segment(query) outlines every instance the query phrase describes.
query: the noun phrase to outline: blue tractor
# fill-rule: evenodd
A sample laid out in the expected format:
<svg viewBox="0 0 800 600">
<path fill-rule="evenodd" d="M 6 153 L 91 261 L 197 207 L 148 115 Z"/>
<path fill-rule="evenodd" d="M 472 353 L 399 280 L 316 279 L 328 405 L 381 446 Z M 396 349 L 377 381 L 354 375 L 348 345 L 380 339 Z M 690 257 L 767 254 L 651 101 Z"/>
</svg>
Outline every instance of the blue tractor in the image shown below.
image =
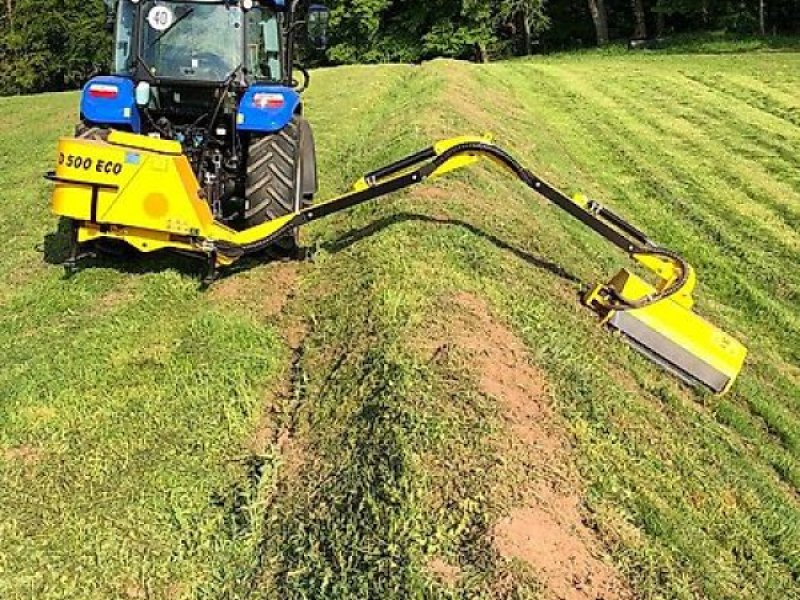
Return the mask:
<svg viewBox="0 0 800 600">
<path fill-rule="evenodd" d="M 113 75 L 92 78 L 83 89 L 77 137 L 104 138 L 113 129 L 179 142 L 190 163 L 215 219 L 240 231 L 305 208 L 318 190 L 314 139 L 310 125 L 304 117 L 300 94 L 309 84 L 309 73 L 295 64 L 297 33 L 305 32 L 314 48 L 323 49 L 327 42 L 328 8 L 315 3 L 299 15 L 299 0 L 109 0 L 110 24 L 114 31 Z M 286 252 L 297 248 L 295 228 L 272 245 Z"/>
</svg>

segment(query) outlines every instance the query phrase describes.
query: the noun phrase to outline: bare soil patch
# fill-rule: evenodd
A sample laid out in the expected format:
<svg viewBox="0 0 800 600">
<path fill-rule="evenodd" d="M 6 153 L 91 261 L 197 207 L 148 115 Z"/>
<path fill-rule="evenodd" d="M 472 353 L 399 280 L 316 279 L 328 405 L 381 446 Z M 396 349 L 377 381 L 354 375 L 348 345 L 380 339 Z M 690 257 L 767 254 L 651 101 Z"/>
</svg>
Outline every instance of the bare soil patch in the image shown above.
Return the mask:
<svg viewBox="0 0 800 600">
<path fill-rule="evenodd" d="M 298 262 L 273 262 L 248 272 L 242 272 L 234 273 L 213 285 L 211 289 L 211 296 L 214 301 L 223 304 L 233 304 L 252 312 L 260 318 L 274 317 L 282 312 L 288 302 L 295 294 L 298 275 Z"/>
<path fill-rule="evenodd" d="M 275 445 L 281 453 L 293 451 L 295 446 L 291 430 L 293 415 L 283 413 L 290 413 L 295 410 L 294 403 L 293 375 L 294 363 L 298 360 L 307 331 L 305 325 L 299 320 L 295 318 L 288 318 L 281 323 L 280 332 L 293 354 L 293 363 L 275 384 L 268 390 L 262 403 L 263 409 L 256 428 L 247 445 L 248 449 L 255 454 L 263 454 L 271 446 Z"/>
<path fill-rule="evenodd" d="M 275 451 L 281 458 L 281 466 L 277 483 L 279 489 L 283 489 L 296 478 L 306 460 L 305 446 L 294 434 L 294 417 L 295 407 L 294 372 L 295 366 L 300 357 L 307 330 L 305 322 L 293 309 L 291 303 L 297 296 L 301 263 L 294 261 L 276 261 L 232 274 L 212 286 L 210 293 L 212 301 L 223 306 L 238 308 L 258 319 L 275 326 L 292 353 L 292 362 L 265 392 L 261 404 L 261 412 L 252 433 L 242 446 L 244 450 L 254 456 L 263 456 Z"/>
<path fill-rule="evenodd" d="M 246 446 L 253 455 L 263 455 L 272 447 L 281 455 L 282 463 L 279 485 L 285 485 L 287 481 L 293 481 L 301 471 L 306 461 L 307 454 L 305 445 L 294 433 L 294 423 L 298 407 L 296 403 L 294 384 L 296 364 L 302 353 L 303 342 L 307 334 L 305 323 L 293 314 L 281 320 L 279 329 L 282 336 L 286 341 L 293 354 L 292 363 L 280 379 L 266 392 L 262 407 L 262 412 L 257 425 Z"/>
<path fill-rule="evenodd" d="M 427 563 L 428 571 L 434 575 L 439 580 L 447 585 L 453 585 L 457 583 L 461 576 L 461 569 L 457 566 L 450 563 L 439 557 L 435 557 Z"/>
<path fill-rule="evenodd" d="M 279 407 L 291 393 L 288 378 L 284 377 L 268 390 L 262 403 L 262 411 L 255 429 L 246 444 L 246 449 L 256 456 L 264 455 L 277 440 L 276 423 Z"/>
<path fill-rule="evenodd" d="M 598 541 L 594 537 L 594 532 L 583 523 L 579 503 L 560 492 L 542 486 L 541 492 L 531 505 L 517 508 L 495 525 L 494 534 L 495 546 L 502 556 L 521 560 L 530 565 L 552 597 L 565 600 L 612 600 L 632 597 L 628 586 L 611 565 L 602 559 Z"/>
<path fill-rule="evenodd" d="M 26 465 L 34 465 L 41 459 L 42 455 L 41 450 L 31 445 L 26 444 L 7 448 L 2 451 L 2 456 L 5 461 Z"/>
<path fill-rule="evenodd" d="M 484 301 L 469 294 L 459 293 L 449 302 L 447 323 L 442 323 L 424 345 L 435 354 L 454 351 L 465 357 L 481 391 L 498 402 L 507 427 L 495 444 L 504 461 L 516 463 L 516 471 L 521 473 L 521 480 L 510 484 L 517 487 L 516 493 L 498 489 L 498 496 L 511 496 L 514 506 L 492 527 L 491 536 L 494 549 L 505 559 L 523 561 L 532 569 L 550 597 L 566 600 L 615 600 L 633 597 L 627 584 L 610 564 L 603 559 L 602 545 L 583 517 L 582 486 L 571 456 L 571 445 L 552 407 L 552 397 L 546 378 L 530 361 L 525 347 L 515 335 L 494 317 Z"/>
</svg>

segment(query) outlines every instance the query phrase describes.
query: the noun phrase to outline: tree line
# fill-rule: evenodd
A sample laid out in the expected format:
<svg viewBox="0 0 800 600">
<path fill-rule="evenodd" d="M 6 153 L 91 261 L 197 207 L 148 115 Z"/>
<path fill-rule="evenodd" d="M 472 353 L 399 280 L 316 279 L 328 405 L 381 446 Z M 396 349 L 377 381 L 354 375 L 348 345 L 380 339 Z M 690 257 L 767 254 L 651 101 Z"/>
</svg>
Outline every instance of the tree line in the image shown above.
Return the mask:
<svg viewBox="0 0 800 600">
<path fill-rule="evenodd" d="M 616 40 L 660 38 L 678 33 L 715 30 L 752 35 L 794 34 L 800 31 L 800 0 L 331 0 L 331 45 L 323 60 L 332 63 L 399 61 L 412 62 L 443 56 L 480 61 L 552 50 L 608 44 Z M 0 0 L 0 95 L 71 89 L 81 84 L 89 75 L 109 68 L 111 47 L 110 34 L 105 30 L 106 16 L 105 0 Z"/>
<path fill-rule="evenodd" d="M 333 43 L 327 58 L 337 62 L 417 61 L 439 56 L 445 56 L 477 60 L 596 45 L 603 46 L 617 40 L 651 40 L 682 33 L 721 31 L 742 35 L 786 35 L 800 33 L 800 0 L 338 0 L 332 4 Z"/>
</svg>

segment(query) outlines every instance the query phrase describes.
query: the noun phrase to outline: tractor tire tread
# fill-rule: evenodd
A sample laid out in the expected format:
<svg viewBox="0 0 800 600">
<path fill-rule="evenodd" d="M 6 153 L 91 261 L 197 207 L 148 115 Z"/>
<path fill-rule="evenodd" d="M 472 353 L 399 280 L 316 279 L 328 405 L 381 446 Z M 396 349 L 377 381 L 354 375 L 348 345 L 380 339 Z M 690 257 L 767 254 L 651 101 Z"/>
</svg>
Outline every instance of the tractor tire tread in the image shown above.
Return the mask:
<svg viewBox="0 0 800 600">
<path fill-rule="evenodd" d="M 279 132 L 251 138 L 248 150 L 245 192 L 247 200 L 247 208 L 244 213 L 245 225 L 251 227 L 294 212 L 298 192 L 294 189 L 298 183 L 297 171 L 300 165 L 300 144 L 301 129 L 298 121 L 299 117 L 294 117 L 286 127 Z"/>
</svg>

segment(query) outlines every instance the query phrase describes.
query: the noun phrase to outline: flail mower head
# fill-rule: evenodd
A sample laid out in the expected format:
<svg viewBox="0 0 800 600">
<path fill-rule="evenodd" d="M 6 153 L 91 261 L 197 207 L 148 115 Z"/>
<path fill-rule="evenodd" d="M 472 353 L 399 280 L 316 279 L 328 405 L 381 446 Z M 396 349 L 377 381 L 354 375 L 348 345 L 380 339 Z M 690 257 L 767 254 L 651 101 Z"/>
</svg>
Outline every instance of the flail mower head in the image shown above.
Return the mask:
<svg viewBox="0 0 800 600">
<path fill-rule="evenodd" d="M 663 290 L 671 284 L 670 275 L 661 278 L 657 288 L 623 268 L 608 284 L 598 285 L 585 296 L 585 303 L 599 314 L 607 326 L 619 332 L 631 346 L 690 385 L 706 387 L 718 395 L 729 390 L 743 366 L 747 351 L 741 343 L 695 313 L 691 294 L 695 283 L 694 271 L 689 266 L 684 282 L 671 294 L 663 296 Z M 672 273 L 672 267 L 666 263 L 654 266 Z"/>
</svg>

